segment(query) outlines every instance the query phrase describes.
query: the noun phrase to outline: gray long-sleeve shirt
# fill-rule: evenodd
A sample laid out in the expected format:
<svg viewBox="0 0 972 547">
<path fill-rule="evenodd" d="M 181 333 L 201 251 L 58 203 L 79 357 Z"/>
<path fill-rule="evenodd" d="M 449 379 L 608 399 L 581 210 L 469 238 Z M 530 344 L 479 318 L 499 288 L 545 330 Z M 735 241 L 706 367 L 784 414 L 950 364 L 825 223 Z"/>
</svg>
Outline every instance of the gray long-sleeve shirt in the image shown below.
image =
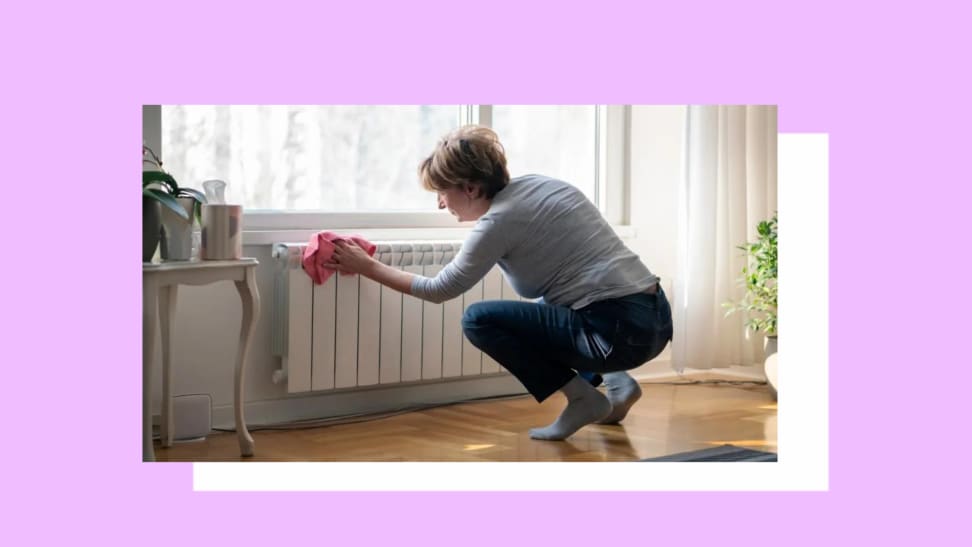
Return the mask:
<svg viewBox="0 0 972 547">
<path fill-rule="evenodd" d="M 512 287 L 524 298 L 542 298 L 549 304 L 579 309 L 593 302 L 641 292 L 659 280 L 622 242 L 597 209 L 578 189 L 562 181 L 539 175 L 516 177 L 493 198 L 490 208 L 478 221 L 454 259 L 433 278 L 415 276 L 410 290 L 415 297 L 438 303 L 459 296 L 484 277 L 494 265 L 498 264 Z"/>
</svg>

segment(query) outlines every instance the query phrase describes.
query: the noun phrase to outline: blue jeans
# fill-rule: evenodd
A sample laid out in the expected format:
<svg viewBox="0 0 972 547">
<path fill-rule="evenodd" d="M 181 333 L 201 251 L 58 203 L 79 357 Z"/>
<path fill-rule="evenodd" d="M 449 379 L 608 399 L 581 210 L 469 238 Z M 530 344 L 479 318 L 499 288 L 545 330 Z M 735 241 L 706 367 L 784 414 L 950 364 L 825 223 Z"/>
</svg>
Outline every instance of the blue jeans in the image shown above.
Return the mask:
<svg viewBox="0 0 972 547">
<path fill-rule="evenodd" d="M 539 303 L 508 301 L 486 301 L 473 304 L 466 311 L 462 320 L 463 331 L 472 344 L 489 355 L 514 375 L 540 403 L 575 377 L 575 371 L 603 373 L 628 370 L 639 366 L 657 356 L 672 338 L 672 323 L 669 303 L 660 285 L 655 294 L 641 293 L 592 303 L 579 310 Z"/>
</svg>

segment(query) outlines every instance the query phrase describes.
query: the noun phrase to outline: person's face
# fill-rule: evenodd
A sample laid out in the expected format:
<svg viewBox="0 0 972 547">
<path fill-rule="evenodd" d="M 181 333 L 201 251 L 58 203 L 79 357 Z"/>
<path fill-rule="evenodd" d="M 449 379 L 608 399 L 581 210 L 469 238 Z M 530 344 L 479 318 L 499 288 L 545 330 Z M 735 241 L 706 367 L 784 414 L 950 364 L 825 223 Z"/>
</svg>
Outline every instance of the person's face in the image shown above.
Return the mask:
<svg viewBox="0 0 972 547">
<path fill-rule="evenodd" d="M 477 220 L 480 215 L 474 214 L 474 202 L 476 194 L 476 189 L 468 185 L 464 187 L 451 187 L 446 190 L 437 190 L 437 201 L 439 210 L 446 209 L 461 222 L 466 221 Z"/>
</svg>

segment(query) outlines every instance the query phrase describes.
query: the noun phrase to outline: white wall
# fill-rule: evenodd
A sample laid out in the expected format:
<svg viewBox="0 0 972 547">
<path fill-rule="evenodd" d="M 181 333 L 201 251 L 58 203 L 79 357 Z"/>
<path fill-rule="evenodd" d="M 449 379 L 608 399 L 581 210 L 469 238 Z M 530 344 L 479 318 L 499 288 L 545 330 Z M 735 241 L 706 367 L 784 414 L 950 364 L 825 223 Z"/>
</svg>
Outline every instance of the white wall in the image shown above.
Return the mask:
<svg viewBox="0 0 972 547">
<path fill-rule="evenodd" d="M 665 289 L 671 297 L 671 284 L 675 271 L 675 230 L 677 183 L 681 176 L 685 106 L 634 106 L 631 113 L 630 209 L 629 218 L 637 236 L 627 244 L 641 256 L 651 270 L 662 277 Z M 173 361 L 173 394 L 209 393 L 213 398 L 214 423 L 218 428 L 231 425 L 233 365 L 239 332 L 241 305 L 233 283 L 223 282 L 203 287 L 179 287 Z M 271 376 L 280 363 L 271 354 L 270 312 L 272 308 L 273 270 L 270 245 L 244 245 L 244 255 L 257 258 L 260 263 L 257 274 L 262 306 L 250 352 L 245 384 L 248 423 L 265 423 L 313 417 L 332 413 L 338 401 L 355 405 L 356 409 L 378 408 L 387 403 L 388 391 L 372 390 L 349 394 L 288 396 L 285 386 L 272 384 Z M 161 350 L 157 348 L 157 358 L 153 376 L 153 407 L 158 414 L 161 395 Z M 449 391 L 456 398 L 475 394 L 476 388 L 460 381 L 450 385 Z M 492 387 L 511 392 L 522 392 L 520 385 L 506 378 Z M 416 389 L 402 401 L 426 398 L 430 393 Z M 668 350 L 655 360 L 655 367 L 667 366 Z"/>
<path fill-rule="evenodd" d="M 651 271 L 662 278 L 662 285 L 670 300 L 673 296 L 672 283 L 676 270 L 676 236 L 677 190 L 683 167 L 684 128 L 687 106 L 633 106 L 631 114 L 630 147 L 630 163 L 629 222 L 635 229 L 635 238 L 626 244 L 639 255 Z M 645 373 L 647 369 L 658 370 L 659 366 L 667 368 L 671 350 L 667 349 L 652 362 L 633 372 L 636 376 Z"/>
</svg>

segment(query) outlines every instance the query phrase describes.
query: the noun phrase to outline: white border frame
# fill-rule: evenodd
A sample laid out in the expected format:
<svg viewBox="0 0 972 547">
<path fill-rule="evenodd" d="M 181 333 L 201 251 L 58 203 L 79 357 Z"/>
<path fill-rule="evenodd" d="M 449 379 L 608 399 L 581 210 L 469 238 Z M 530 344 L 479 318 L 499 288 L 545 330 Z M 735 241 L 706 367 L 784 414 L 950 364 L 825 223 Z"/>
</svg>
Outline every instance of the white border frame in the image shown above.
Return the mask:
<svg viewBox="0 0 972 547">
<path fill-rule="evenodd" d="M 829 140 L 826 134 L 780 135 L 778 143 L 780 240 L 780 264 L 779 323 L 781 327 L 778 426 L 779 462 L 754 464 L 717 462 L 705 463 L 656 462 L 651 464 L 571 462 L 484 463 L 466 462 L 193 463 L 193 488 L 200 491 L 251 491 L 258 490 L 323 491 L 654 491 L 825 490 L 829 489 L 828 330 L 828 154 Z"/>
</svg>

